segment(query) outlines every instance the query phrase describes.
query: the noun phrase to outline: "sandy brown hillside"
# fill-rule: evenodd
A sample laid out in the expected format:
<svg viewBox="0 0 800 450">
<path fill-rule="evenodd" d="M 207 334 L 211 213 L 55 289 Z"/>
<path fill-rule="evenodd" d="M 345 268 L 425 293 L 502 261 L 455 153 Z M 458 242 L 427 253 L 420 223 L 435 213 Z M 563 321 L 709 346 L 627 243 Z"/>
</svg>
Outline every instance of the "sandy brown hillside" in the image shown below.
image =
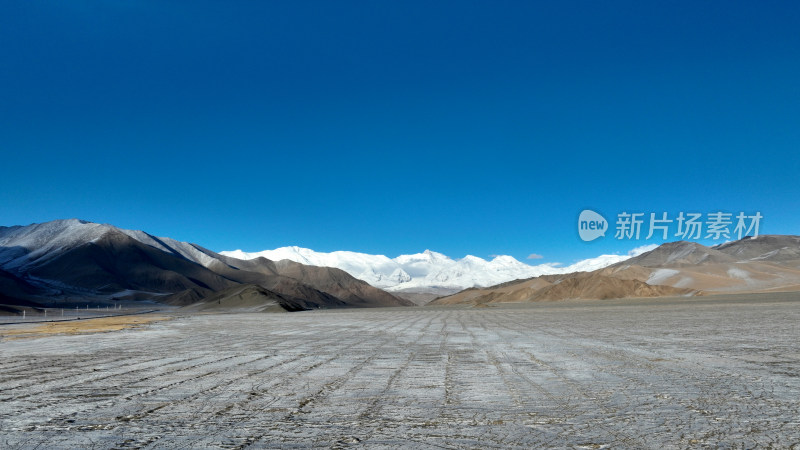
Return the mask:
<svg viewBox="0 0 800 450">
<path fill-rule="evenodd" d="M 288 298 L 257 285 L 240 285 L 213 294 L 191 303 L 184 307 L 185 310 L 194 311 L 235 312 L 282 312 L 301 311 L 307 309 L 302 305 Z"/>
<path fill-rule="evenodd" d="M 598 271 L 605 275 L 625 279 L 636 279 L 652 285 L 665 285 L 680 288 L 685 288 L 703 291 L 709 294 L 720 293 L 774 291 L 793 291 L 800 283 L 800 269 L 768 262 L 750 262 L 698 265 L 699 266 L 658 268 L 634 266 L 611 267 Z"/>
<path fill-rule="evenodd" d="M 700 264 L 725 263 L 732 263 L 737 261 L 735 257 L 706 246 L 693 242 L 679 241 L 664 244 L 651 251 L 645 253 L 617 264 L 614 266 L 627 265 L 636 265 L 646 267 L 673 267 L 694 266 Z"/>
<path fill-rule="evenodd" d="M 602 274 L 619 278 L 640 280 L 652 285 L 661 285 L 698 290 L 711 294 L 716 293 L 786 291 L 797 290 L 800 283 L 800 237 L 796 236 L 763 235 L 756 238 L 747 238 L 711 248 L 694 243 L 678 242 L 665 244 L 652 251 L 601 270 Z"/>
<path fill-rule="evenodd" d="M 468 289 L 452 295 L 441 297 L 430 302 L 429 305 L 475 304 L 489 303 L 497 301 L 514 302 L 519 302 L 528 301 L 536 291 L 551 285 L 543 276 L 526 280 L 519 280 L 492 287 L 484 288 L 476 288 Z"/>
<path fill-rule="evenodd" d="M 499 288 L 471 289 L 432 301 L 430 305 L 470 304 L 477 305 L 489 303 L 551 301 L 569 299 L 599 299 L 693 295 L 696 291 L 666 286 L 653 286 L 636 279 L 625 279 L 604 275 L 598 272 L 581 273 L 541 277 L 505 285 Z"/>
<path fill-rule="evenodd" d="M 674 242 L 664 244 L 649 252 L 594 272 L 544 276 L 481 289 L 470 289 L 434 300 L 431 305 L 546 301 L 577 298 L 594 299 L 688 295 L 709 295 L 727 293 L 789 291 L 800 291 L 800 236 L 760 236 L 724 244 L 713 248 L 690 242 Z"/>
<path fill-rule="evenodd" d="M 747 238 L 728 243 L 715 247 L 716 250 L 730 255 L 739 261 L 748 260 L 756 260 L 776 262 L 784 264 L 788 264 L 796 267 L 800 266 L 800 236 L 782 235 L 761 235 L 754 239 Z"/>
<path fill-rule="evenodd" d="M 670 296 L 691 295 L 697 293 L 693 290 L 660 285 L 650 285 L 639 280 L 631 279 L 622 279 L 603 275 L 596 272 L 575 274 L 536 292 L 532 301 L 571 299 L 598 299 L 629 298 L 633 297 L 640 298 Z"/>
</svg>

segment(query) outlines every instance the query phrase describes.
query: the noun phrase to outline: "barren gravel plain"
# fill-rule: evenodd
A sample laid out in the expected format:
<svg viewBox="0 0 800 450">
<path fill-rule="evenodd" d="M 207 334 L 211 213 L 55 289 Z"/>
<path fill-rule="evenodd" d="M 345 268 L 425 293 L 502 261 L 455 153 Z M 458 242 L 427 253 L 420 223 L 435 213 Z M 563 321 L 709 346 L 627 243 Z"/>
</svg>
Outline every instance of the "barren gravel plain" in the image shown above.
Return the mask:
<svg viewBox="0 0 800 450">
<path fill-rule="evenodd" d="M 800 446 L 800 297 L 796 293 L 712 298 L 561 302 L 481 308 L 415 308 L 323 311 L 283 314 L 176 315 L 133 328 L 84 334 L 11 333 L 27 326 L 0 327 L 0 448 L 272 448 L 276 447 L 455 448 L 739 448 Z"/>
</svg>

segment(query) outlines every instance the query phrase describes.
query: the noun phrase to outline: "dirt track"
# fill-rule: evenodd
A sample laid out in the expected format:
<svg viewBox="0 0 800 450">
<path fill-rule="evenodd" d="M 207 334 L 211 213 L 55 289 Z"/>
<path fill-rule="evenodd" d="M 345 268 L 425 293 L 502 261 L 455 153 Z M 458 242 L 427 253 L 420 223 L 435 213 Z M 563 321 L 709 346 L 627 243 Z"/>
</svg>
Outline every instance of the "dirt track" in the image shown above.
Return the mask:
<svg viewBox="0 0 800 450">
<path fill-rule="evenodd" d="M 167 447 L 386 446 L 471 447 L 492 448 L 557 446 L 595 448 L 606 446 L 634 448 L 724 446 L 740 447 L 800 445 L 800 301 L 721 303 L 713 300 L 675 301 L 654 304 L 643 302 L 541 304 L 523 308 L 358 310 L 270 315 L 202 315 L 152 323 L 144 328 L 86 335 L 59 335 L 0 342 L 0 447 Z"/>
</svg>

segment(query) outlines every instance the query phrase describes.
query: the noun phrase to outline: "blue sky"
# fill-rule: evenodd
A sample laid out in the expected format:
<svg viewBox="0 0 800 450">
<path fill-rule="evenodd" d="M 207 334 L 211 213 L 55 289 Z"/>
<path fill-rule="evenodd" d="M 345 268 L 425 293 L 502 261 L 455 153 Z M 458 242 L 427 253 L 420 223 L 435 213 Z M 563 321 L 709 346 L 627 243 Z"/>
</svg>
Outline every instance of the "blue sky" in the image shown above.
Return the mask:
<svg viewBox="0 0 800 450">
<path fill-rule="evenodd" d="M 800 5 L 795 2 L 567 2 L 434 2 L 84 1 L 7 1 L 0 4 L 0 224 L 9 225 L 76 217 L 196 242 L 214 250 L 259 250 L 294 244 L 326 252 L 345 249 L 393 256 L 429 248 L 453 256 L 507 254 L 523 259 L 532 252 L 563 263 L 659 241 L 578 240 L 576 221 L 581 209 L 592 208 L 613 221 L 618 212 L 762 212 L 761 233 L 800 234 L 797 175 L 800 168 Z"/>
</svg>

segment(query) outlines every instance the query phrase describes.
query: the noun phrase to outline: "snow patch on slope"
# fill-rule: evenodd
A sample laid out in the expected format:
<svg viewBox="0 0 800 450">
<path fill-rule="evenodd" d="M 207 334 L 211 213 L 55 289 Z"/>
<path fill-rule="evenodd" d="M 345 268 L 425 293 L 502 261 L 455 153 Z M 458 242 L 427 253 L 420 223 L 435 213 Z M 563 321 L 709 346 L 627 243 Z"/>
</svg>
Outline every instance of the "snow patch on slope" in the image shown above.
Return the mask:
<svg viewBox="0 0 800 450">
<path fill-rule="evenodd" d="M 100 224 L 74 219 L 67 219 L 26 226 L 0 227 L 0 268 L 11 271 L 18 271 L 23 268 L 42 264 L 72 249 L 98 240 L 110 232 L 122 233 L 142 243 L 202 265 L 207 266 L 218 260 L 203 252 L 195 245 L 163 237 L 156 237 L 142 231 L 122 229 L 108 224 Z"/>
<path fill-rule="evenodd" d="M 743 279 L 741 280 L 749 281 L 751 277 L 749 272 L 745 270 L 736 268 L 728 268 L 727 273 L 730 277 L 734 278 Z"/>
<path fill-rule="evenodd" d="M 668 279 L 680 273 L 678 270 L 670 269 L 657 269 L 651 273 L 646 283 L 652 285 L 658 285 L 663 284 Z"/>
<path fill-rule="evenodd" d="M 72 219 L 54 221 L 22 227 L 7 227 L 0 228 L 0 260 L 4 269 L 13 270 L 27 266 L 42 263 L 66 251 L 89 242 L 94 242 L 114 228 L 109 225 L 99 224 Z"/>
<path fill-rule="evenodd" d="M 179 256 L 207 267 L 218 260 L 202 251 L 192 244 L 165 237 L 156 237 L 142 231 L 118 229 L 119 231 L 140 242 L 151 246 L 166 252 Z"/>
</svg>

